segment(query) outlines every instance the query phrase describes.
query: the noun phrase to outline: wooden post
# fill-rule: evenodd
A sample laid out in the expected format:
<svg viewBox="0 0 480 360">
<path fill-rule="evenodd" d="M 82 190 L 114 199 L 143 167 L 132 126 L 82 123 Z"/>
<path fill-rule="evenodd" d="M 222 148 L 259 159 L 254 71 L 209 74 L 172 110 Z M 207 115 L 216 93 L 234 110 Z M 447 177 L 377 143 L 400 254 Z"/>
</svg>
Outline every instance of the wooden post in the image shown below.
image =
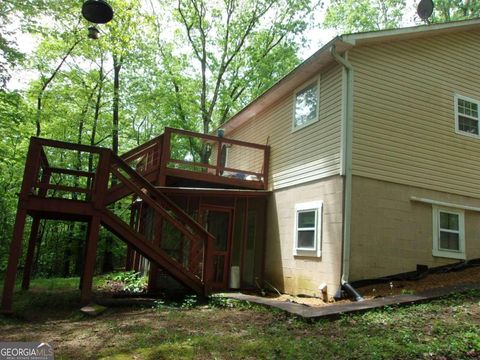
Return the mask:
<svg viewBox="0 0 480 360">
<path fill-rule="evenodd" d="M 204 295 L 206 295 L 210 292 L 211 284 L 213 281 L 213 264 L 214 256 L 213 258 L 214 247 L 213 243 L 214 239 L 211 237 L 209 235 L 206 239 L 204 258 L 204 273 L 203 277 L 204 287 Z"/>
<path fill-rule="evenodd" d="M 12 313 L 12 308 L 13 294 L 17 269 L 19 261 L 21 255 L 22 241 L 27 213 L 25 209 L 21 208 L 19 203 L 19 207 L 17 211 L 12 242 L 10 247 L 10 251 L 6 273 L 3 290 L 3 294 L 1 306 L 1 313 Z"/>
<path fill-rule="evenodd" d="M 23 274 L 22 287 L 23 290 L 28 290 L 29 288 L 31 275 L 33 266 L 34 256 L 37 240 L 38 242 L 38 233 L 40 222 L 40 218 L 37 216 L 35 216 L 32 223 L 29 241 L 26 259 L 25 262 L 25 266 Z"/>
<path fill-rule="evenodd" d="M 172 133 L 170 128 L 165 128 L 162 144 L 162 148 L 160 160 L 160 167 L 157 181 L 157 185 L 163 186 L 166 182 L 166 176 L 165 172 L 166 172 L 170 158 L 170 153 L 171 135 Z"/>
<path fill-rule="evenodd" d="M 154 238 L 152 239 L 152 243 L 156 250 L 161 247 L 161 243 L 162 229 L 163 220 L 160 214 L 156 213 L 155 216 Z M 153 292 L 157 289 L 158 271 L 158 267 L 156 263 L 150 261 L 149 279 L 148 284 L 148 292 Z"/>
<path fill-rule="evenodd" d="M 94 182 L 94 194 L 93 205 L 95 209 L 103 209 L 104 205 L 105 196 L 108 190 L 110 173 L 111 160 L 112 154 L 111 150 L 105 149 L 101 151 Z"/>
<path fill-rule="evenodd" d="M 81 300 L 82 304 L 86 304 L 90 302 L 92 293 L 92 288 L 93 278 L 96 260 L 96 255 L 100 226 L 100 216 L 95 216 L 89 221 L 88 228 L 88 236 L 86 245 L 85 258 L 83 273 L 81 281 Z"/>
<path fill-rule="evenodd" d="M 270 146 L 267 146 L 264 151 L 264 155 L 263 172 L 263 180 L 264 190 L 268 190 L 269 182 L 269 164 L 270 150 Z"/>
<path fill-rule="evenodd" d="M 136 230 L 137 229 L 138 221 L 139 208 L 138 204 L 135 200 L 135 196 L 133 196 L 133 199 L 131 207 L 130 218 L 130 227 Z M 126 263 L 125 270 L 128 271 L 134 270 L 133 269 L 134 250 L 132 246 L 128 244 L 127 247 L 126 259 Z"/>
<path fill-rule="evenodd" d="M 219 140 L 217 142 L 217 151 L 216 162 L 215 167 L 216 165 L 215 174 L 216 176 L 220 176 L 221 175 L 221 171 L 222 170 L 223 173 L 223 166 L 221 163 L 222 147 L 222 142 L 223 141 Z M 220 168 L 222 168 L 222 169 L 220 171 Z"/>
</svg>

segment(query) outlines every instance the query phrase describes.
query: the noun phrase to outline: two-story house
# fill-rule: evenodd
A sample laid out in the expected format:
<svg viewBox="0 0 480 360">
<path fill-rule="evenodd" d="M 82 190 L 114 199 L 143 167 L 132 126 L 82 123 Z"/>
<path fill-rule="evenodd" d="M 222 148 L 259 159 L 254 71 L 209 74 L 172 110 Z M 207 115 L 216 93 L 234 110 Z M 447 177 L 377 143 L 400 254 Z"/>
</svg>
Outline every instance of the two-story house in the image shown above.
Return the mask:
<svg viewBox="0 0 480 360">
<path fill-rule="evenodd" d="M 319 295 L 319 284 L 327 283 L 330 296 L 337 290 L 341 281 L 354 281 L 413 271 L 418 263 L 431 267 L 480 257 L 480 129 L 480 19 L 466 21 L 347 35 L 336 37 L 222 126 L 226 137 L 270 145 L 270 196 L 268 201 L 265 261 L 265 279 L 286 292 Z"/>
</svg>

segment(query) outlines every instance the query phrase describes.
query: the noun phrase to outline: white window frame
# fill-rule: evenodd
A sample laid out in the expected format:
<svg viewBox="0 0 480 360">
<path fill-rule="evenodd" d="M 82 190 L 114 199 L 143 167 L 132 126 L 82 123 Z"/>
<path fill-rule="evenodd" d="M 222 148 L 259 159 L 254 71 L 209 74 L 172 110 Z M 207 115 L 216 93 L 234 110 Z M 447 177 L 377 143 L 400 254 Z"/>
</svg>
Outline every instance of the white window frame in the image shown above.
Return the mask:
<svg viewBox="0 0 480 360">
<path fill-rule="evenodd" d="M 433 223 L 433 244 L 432 255 L 436 257 L 440 257 L 466 260 L 465 245 L 465 217 L 464 210 L 439 206 L 432 205 Z M 454 232 L 459 234 L 459 250 L 443 249 L 440 248 L 440 231 Z M 445 213 L 458 215 L 459 219 L 459 227 L 458 232 L 450 230 L 440 228 L 440 213 Z"/>
<path fill-rule="evenodd" d="M 295 218 L 294 235 L 294 255 L 297 256 L 321 257 L 322 234 L 323 226 L 323 201 L 318 201 L 314 202 L 295 204 L 294 220 Z M 309 211 L 315 211 L 315 226 L 312 228 L 306 228 L 302 230 L 314 230 L 314 248 L 302 248 L 298 247 L 298 232 L 301 231 L 298 227 L 298 214 L 302 212 L 306 212 Z"/>
<path fill-rule="evenodd" d="M 480 101 L 475 99 L 464 96 L 455 93 L 454 98 L 454 102 L 455 124 L 455 132 L 458 134 L 475 138 L 480 138 Z M 478 118 L 476 119 L 473 117 L 464 114 L 460 114 L 458 110 L 458 100 L 462 100 L 477 104 L 478 108 L 479 114 Z M 478 124 L 479 132 L 479 134 L 474 134 L 460 130 L 459 127 L 459 117 L 460 115 L 465 117 L 470 118 L 473 120 L 477 120 Z"/>
<path fill-rule="evenodd" d="M 304 128 L 318 121 L 319 119 L 320 97 L 320 81 L 319 76 L 313 80 L 295 90 L 293 96 L 293 107 L 292 128 L 292 132 L 294 132 Z M 316 100 L 317 98 L 316 115 L 314 119 L 302 125 L 296 126 L 296 106 L 297 98 L 298 94 L 302 92 L 308 88 L 312 86 L 312 85 L 316 85 L 317 89 Z"/>
</svg>

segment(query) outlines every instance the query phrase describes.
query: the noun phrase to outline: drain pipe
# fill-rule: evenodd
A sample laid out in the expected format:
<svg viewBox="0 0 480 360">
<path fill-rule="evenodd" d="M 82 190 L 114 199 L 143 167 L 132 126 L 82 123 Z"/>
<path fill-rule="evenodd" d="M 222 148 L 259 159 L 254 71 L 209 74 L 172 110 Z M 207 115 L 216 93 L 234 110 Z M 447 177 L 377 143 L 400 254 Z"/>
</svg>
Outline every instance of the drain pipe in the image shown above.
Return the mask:
<svg viewBox="0 0 480 360">
<path fill-rule="evenodd" d="M 341 173 L 344 177 L 343 232 L 343 238 L 341 287 L 351 296 L 357 301 L 364 301 L 363 297 L 348 283 L 350 259 L 350 235 L 351 213 L 352 189 L 352 159 L 353 119 L 353 68 L 350 62 L 336 52 L 335 44 L 329 49 L 332 56 L 343 68 L 342 81 L 343 79 L 342 92 L 343 103 L 342 106 L 342 124 L 341 147 Z"/>
</svg>

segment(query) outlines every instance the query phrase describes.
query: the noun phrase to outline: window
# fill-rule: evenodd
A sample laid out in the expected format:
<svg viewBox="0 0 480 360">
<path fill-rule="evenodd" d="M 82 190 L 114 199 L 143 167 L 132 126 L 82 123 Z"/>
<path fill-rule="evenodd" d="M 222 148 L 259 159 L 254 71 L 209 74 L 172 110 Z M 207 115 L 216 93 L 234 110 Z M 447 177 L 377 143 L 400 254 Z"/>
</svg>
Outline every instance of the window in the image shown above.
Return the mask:
<svg viewBox="0 0 480 360">
<path fill-rule="evenodd" d="M 294 105 L 293 128 L 294 131 L 298 129 L 302 128 L 318 120 L 318 115 L 319 93 L 319 88 L 318 81 L 316 81 L 298 91 L 295 92 L 294 99 Z"/>
<path fill-rule="evenodd" d="M 464 217 L 464 211 L 462 210 L 452 209 L 433 206 L 433 255 L 435 256 L 459 259 L 465 259 Z"/>
<path fill-rule="evenodd" d="M 313 202 L 311 203 L 299 204 L 295 206 L 295 228 L 294 241 L 295 245 L 294 254 L 296 255 L 313 256 L 321 256 L 322 216 L 323 202 Z"/>
<path fill-rule="evenodd" d="M 472 99 L 456 95 L 455 98 L 455 106 L 456 128 L 457 132 L 465 135 L 477 137 L 480 135 L 479 128 L 479 108 L 480 102 Z"/>
</svg>

